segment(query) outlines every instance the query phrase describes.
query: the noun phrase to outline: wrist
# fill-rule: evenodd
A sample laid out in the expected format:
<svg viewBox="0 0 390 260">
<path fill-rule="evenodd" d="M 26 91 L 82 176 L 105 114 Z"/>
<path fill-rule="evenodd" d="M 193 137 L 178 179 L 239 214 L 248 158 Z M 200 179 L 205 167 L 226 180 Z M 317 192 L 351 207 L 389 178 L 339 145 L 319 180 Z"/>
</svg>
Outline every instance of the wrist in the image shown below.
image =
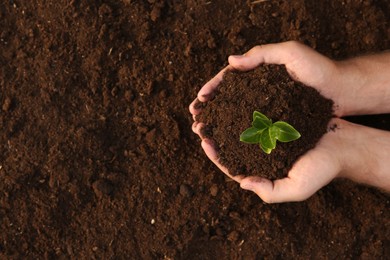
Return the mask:
<svg viewBox="0 0 390 260">
<path fill-rule="evenodd" d="M 336 76 L 334 82 L 334 86 L 339 90 L 337 102 L 335 103 L 339 104 L 339 116 L 353 115 L 374 114 L 386 113 L 390 112 L 390 75 L 388 71 L 390 68 L 390 53 L 376 54 L 378 55 L 363 56 L 343 61 L 336 61 Z"/>
<path fill-rule="evenodd" d="M 339 61 L 335 61 L 336 67 L 336 71 L 335 76 L 333 80 L 333 87 L 337 89 L 337 94 L 335 100 L 334 100 L 337 106 L 335 111 L 338 116 L 343 116 L 359 114 L 359 110 L 363 107 L 361 98 L 365 97 L 359 97 L 359 94 L 363 87 L 366 83 L 366 79 L 364 74 L 354 59 L 351 60 Z"/>
<path fill-rule="evenodd" d="M 342 170 L 339 175 L 339 177 L 344 177 L 352 180 L 356 182 L 376 187 L 390 192 L 390 163 L 388 159 L 390 156 L 390 132 L 371 128 L 347 122 L 343 123 L 336 131 L 340 131 L 342 143 L 342 166 L 341 165 Z"/>
</svg>

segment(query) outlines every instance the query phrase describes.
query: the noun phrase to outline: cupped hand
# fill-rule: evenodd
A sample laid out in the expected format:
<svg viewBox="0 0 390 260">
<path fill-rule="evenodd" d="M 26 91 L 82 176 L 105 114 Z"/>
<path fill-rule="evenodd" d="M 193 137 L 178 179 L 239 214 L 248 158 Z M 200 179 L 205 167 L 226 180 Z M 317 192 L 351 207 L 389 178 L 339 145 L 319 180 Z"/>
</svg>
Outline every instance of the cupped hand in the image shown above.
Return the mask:
<svg viewBox="0 0 390 260">
<path fill-rule="evenodd" d="M 288 177 L 282 180 L 271 181 L 260 177 L 254 177 L 234 176 L 230 175 L 228 169 L 219 163 L 218 154 L 212 140 L 206 138 L 201 134 L 201 130 L 205 125 L 197 120 L 197 116 L 203 111 L 199 104 L 209 101 L 213 98 L 218 87 L 223 78 L 224 73 L 228 70 L 234 70 L 247 71 L 255 68 L 264 63 L 269 64 L 284 64 L 291 77 L 298 81 L 315 88 L 324 96 L 335 100 L 335 114 L 342 115 L 342 108 L 337 102 L 339 93 L 332 81 L 337 76 L 337 68 L 334 62 L 306 46 L 296 42 L 284 42 L 286 43 L 271 44 L 260 46 L 256 46 L 243 55 L 229 56 L 229 65 L 222 70 L 212 79 L 203 86 L 189 108 L 194 120 L 192 128 L 195 133 L 199 135 L 202 140 L 202 147 L 210 160 L 222 171 L 231 178 L 240 183 L 242 188 L 254 191 L 267 203 L 303 200 L 335 178 L 340 169 L 335 154 L 331 149 L 332 145 L 336 146 L 337 135 L 332 132 L 325 135 L 315 149 L 311 150 L 297 161 L 289 173 Z"/>
<path fill-rule="evenodd" d="M 255 192 L 265 203 L 275 203 L 295 201 L 301 201 L 307 199 L 317 191 L 330 182 L 340 174 L 344 164 L 340 158 L 343 158 L 343 154 L 348 153 L 349 146 L 343 143 L 343 138 L 340 137 L 344 135 L 349 123 L 343 120 L 334 118 L 329 122 L 329 127 L 337 125 L 337 131 L 330 131 L 323 136 L 317 144 L 315 148 L 310 150 L 295 162 L 287 177 L 285 178 L 272 181 L 258 176 L 250 176 L 246 177 L 241 175 L 232 177 L 235 180 L 240 183 L 241 188 Z M 228 169 L 219 163 L 219 158 L 212 140 L 203 137 L 201 145 L 207 156 L 221 171 L 230 176 Z"/>
<path fill-rule="evenodd" d="M 388 112 L 388 73 L 389 53 L 352 59 L 344 62 L 336 62 L 297 42 L 285 42 L 254 47 L 243 55 L 229 57 L 229 65 L 203 86 L 196 98 L 189 107 L 194 119 L 192 130 L 202 138 L 202 146 L 208 158 L 230 177 L 239 182 L 242 188 L 253 191 L 266 202 L 271 203 L 305 200 L 336 177 L 348 178 L 354 181 L 376 187 L 390 193 L 390 159 L 390 132 L 358 125 L 336 118 L 332 119 L 329 124 L 331 130 L 322 137 L 314 148 L 310 150 L 296 161 L 286 178 L 273 181 L 254 176 L 231 176 L 227 168 L 220 164 L 213 141 L 203 136 L 201 129 L 206 125 L 197 121 L 197 117 L 202 111 L 201 103 L 209 101 L 213 98 L 226 70 L 238 70 L 245 71 L 253 69 L 263 63 L 272 64 L 284 64 L 292 78 L 316 89 L 324 96 L 334 101 L 334 112 L 336 116 L 341 116 L 367 113 L 367 114 Z M 366 75 L 375 75 L 370 77 Z"/>
<path fill-rule="evenodd" d="M 351 123 L 339 118 L 333 118 L 329 123 L 329 130 L 319 141 L 314 148 L 308 151 L 295 162 L 287 177 L 273 181 L 261 177 L 253 176 L 234 176 L 233 179 L 240 183 L 240 186 L 244 189 L 255 192 L 262 200 L 268 203 L 274 203 L 300 201 L 307 199 L 317 191 L 330 182 L 335 178 L 347 178 L 356 182 L 376 187 L 386 192 L 390 192 L 390 162 L 388 159 L 390 155 L 390 132 L 376 129 Z M 208 158 L 226 174 L 230 177 L 228 169 L 219 163 L 219 158 L 215 148 L 213 141 L 202 136 L 202 146 Z"/>
<path fill-rule="evenodd" d="M 340 101 L 343 99 L 338 81 L 340 77 L 340 72 L 336 62 L 320 54 L 314 50 L 300 43 L 294 41 L 256 46 L 243 55 L 233 55 L 228 58 L 229 65 L 222 70 L 213 78 L 202 87 L 197 96 L 190 106 L 190 111 L 194 116 L 194 120 L 201 110 L 196 104 L 206 102 L 213 98 L 215 91 L 220 83 L 223 79 L 223 74 L 228 70 L 232 70 L 247 71 L 255 68 L 262 64 L 281 64 L 285 65 L 288 72 L 292 78 L 316 89 L 325 97 L 332 99 L 335 103 L 334 108 L 336 116 L 344 116 L 344 111 Z"/>
</svg>

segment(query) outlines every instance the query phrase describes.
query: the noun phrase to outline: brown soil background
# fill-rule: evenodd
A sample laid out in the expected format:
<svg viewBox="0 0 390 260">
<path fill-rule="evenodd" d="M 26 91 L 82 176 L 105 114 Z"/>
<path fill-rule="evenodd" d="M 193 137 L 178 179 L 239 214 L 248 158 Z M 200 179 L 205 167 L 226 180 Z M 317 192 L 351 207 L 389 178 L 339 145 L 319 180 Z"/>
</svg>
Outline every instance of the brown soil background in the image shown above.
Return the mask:
<svg viewBox="0 0 390 260">
<path fill-rule="evenodd" d="M 389 196 L 376 190 L 345 181 L 335 181 L 305 202 L 266 206 L 252 193 L 241 190 L 234 182 L 229 181 L 207 160 L 200 147 L 198 138 L 190 131 L 191 119 L 187 107 L 203 84 L 224 66 L 228 55 L 242 53 L 257 44 L 297 39 L 332 57 L 338 59 L 390 48 L 389 12 L 390 4 L 388 0 L 346 1 L 271 1 L 255 4 L 242 0 L 133 1 L 39 0 L 27 1 L 8 0 L 0 2 L 0 257 L 8 259 L 57 258 L 182 259 L 329 258 L 385 258 L 390 255 Z M 357 119 L 390 130 L 389 115 Z"/>
<path fill-rule="evenodd" d="M 226 167 L 231 175 L 256 175 L 272 179 L 279 179 L 287 176 L 289 171 L 297 159 L 306 152 L 314 147 L 318 141 L 328 130 L 328 124 L 333 115 L 333 101 L 325 98 L 315 89 L 294 81 L 290 77 L 284 65 L 262 65 L 254 70 L 247 72 L 228 71 L 224 75 L 223 80 L 219 85 L 215 98 L 211 102 L 201 103 L 203 107 L 202 113 L 195 119 L 206 124 L 206 128 L 202 129 L 204 135 L 214 140 L 218 149 L 220 163 Z M 280 120 L 287 122 L 297 129 L 301 135 L 300 139 L 287 143 L 277 142 L 276 148 L 269 154 L 264 153 L 258 145 L 240 142 L 240 134 L 252 125 L 253 111 L 259 111 L 275 122 Z"/>
</svg>

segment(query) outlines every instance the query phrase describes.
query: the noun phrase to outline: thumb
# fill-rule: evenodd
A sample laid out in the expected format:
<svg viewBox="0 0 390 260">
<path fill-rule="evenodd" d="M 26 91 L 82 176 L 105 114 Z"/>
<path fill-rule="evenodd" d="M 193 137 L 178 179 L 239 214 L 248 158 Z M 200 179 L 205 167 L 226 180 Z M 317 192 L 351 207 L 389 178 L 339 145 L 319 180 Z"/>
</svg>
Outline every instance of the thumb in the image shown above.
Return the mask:
<svg viewBox="0 0 390 260">
<path fill-rule="evenodd" d="M 278 203 L 285 202 L 302 201 L 310 197 L 315 191 L 307 188 L 305 183 L 300 183 L 288 177 L 281 179 L 273 181 L 263 178 L 255 176 L 251 176 L 242 179 L 240 183 L 241 188 L 252 191 L 258 195 L 264 202 L 269 203 Z"/>
<path fill-rule="evenodd" d="M 270 64 L 286 64 L 290 63 L 293 59 L 293 54 L 299 50 L 303 48 L 303 45 L 296 42 L 282 42 L 284 43 L 279 43 L 262 45 L 256 46 L 251 49 L 243 55 L 233 55 L 229 56 L 228 60 L 230 65 L 234 68 L 238 70 L 243 71 L 251 70 L 257 67 L 261 64 L 265 63 Z"/>
</svg>

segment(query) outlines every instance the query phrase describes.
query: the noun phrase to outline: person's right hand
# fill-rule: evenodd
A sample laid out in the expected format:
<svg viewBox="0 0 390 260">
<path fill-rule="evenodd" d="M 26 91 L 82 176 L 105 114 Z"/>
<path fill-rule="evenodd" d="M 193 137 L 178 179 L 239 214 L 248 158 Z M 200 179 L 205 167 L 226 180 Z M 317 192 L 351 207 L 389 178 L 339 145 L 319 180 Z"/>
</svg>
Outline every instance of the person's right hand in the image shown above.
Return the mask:
<svg viewBox="0 0 390 260">
<path fill-rule="evenodd" d="M 296 161 L 286 178 L 276 180 L 272 181 L 258 176 L 230 176 L 228 169 L 219 163 L 219 157 L 213 141 L 203 137 L 201 145 L 209 159 L 222 171 L 240 184 L 241 188 L 252 191 L 258 195 L 265 203 L 276 203 L 296 201 L 301 201 L 306 199 L 337 177 L 347 178 L 357 182 L 377 187 L 389 192 L 390 190 L 390 163 L 388 159 L 390 155 L 390 132 L 375 129 L 351 123 L 341 119 L 335 118 L 330 121 L 329 126 L 333 128 L 321 138 L 315 147 L 307 152 Z M 382 150 L 377 148 L 382 146 Z"/>
</svg>

